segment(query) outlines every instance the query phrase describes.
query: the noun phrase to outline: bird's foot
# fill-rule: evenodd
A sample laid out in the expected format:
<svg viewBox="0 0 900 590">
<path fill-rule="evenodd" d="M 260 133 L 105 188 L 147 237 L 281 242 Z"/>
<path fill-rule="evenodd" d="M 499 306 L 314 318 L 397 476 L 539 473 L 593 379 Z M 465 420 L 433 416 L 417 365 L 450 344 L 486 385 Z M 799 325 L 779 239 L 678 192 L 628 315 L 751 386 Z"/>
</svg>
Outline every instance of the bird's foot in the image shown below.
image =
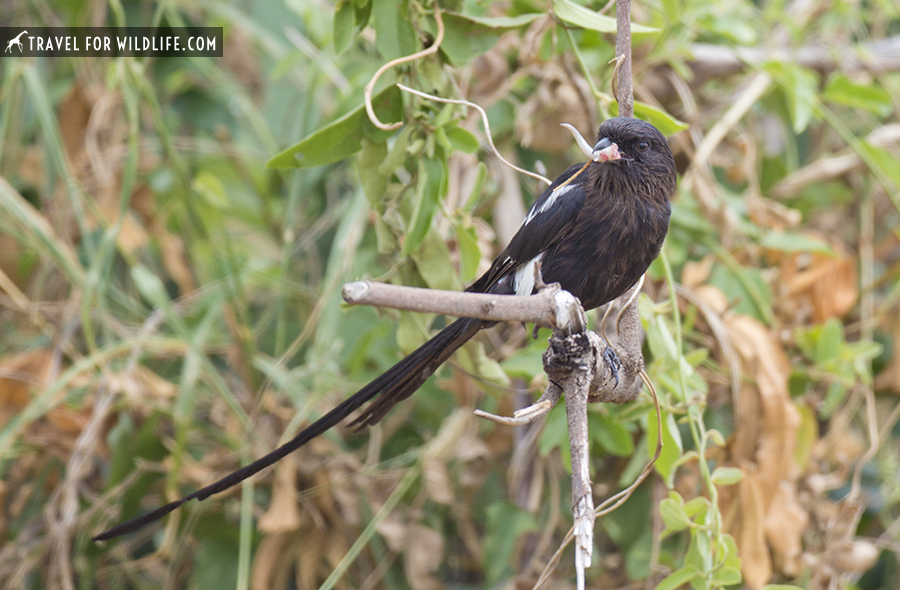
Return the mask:
<svg viewBox="0 0 900 590">
<path fill-rule="evenodd" d="M 619 383 L 619 370 L 621 367 L 621 361 L 616 351 L 611 346 L 607 346 L 603 352 L 602 355 L 605 362 L 610 371 L 611 375 L 615 380 L 615 386 L 618 387 Z"/>
</svg>

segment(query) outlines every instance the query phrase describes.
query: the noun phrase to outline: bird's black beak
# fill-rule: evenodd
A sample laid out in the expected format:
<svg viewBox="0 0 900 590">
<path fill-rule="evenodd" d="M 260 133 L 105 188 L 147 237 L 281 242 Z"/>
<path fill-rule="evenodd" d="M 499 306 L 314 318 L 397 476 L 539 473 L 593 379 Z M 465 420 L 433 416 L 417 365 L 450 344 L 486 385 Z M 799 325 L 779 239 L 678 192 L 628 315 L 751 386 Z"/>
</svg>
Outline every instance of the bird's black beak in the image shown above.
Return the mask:
<svg viewBox="0 0 900 590">
<path fill-rule="evenodd" d="M 592 149 L 591 159 L 596 162 L 606 162 L 621 159 L 617 144 L 613 142 L 608 138 L 604 137 L 599 140 Z"/>
</svg>

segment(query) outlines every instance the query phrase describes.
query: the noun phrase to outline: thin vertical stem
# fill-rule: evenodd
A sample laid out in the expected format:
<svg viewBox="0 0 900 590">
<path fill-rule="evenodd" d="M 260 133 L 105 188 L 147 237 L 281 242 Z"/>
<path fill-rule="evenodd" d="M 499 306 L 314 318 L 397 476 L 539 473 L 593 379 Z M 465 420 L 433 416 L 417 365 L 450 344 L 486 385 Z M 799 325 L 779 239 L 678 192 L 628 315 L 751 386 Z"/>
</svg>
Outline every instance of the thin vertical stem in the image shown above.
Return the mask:
<svg viewBox="0 0 900 590">
<path fill-rule="evenodd" d="M 616 40 L 616 57 L 619 62 L 616 69 L 617 73 L 616 97 L 618 104 L 618 115 L 624 117 L 633 117 L 634 105 L 632 75 L 631 23 L 631 0 L 616 0 L 617 33 Z"/>
</svg>

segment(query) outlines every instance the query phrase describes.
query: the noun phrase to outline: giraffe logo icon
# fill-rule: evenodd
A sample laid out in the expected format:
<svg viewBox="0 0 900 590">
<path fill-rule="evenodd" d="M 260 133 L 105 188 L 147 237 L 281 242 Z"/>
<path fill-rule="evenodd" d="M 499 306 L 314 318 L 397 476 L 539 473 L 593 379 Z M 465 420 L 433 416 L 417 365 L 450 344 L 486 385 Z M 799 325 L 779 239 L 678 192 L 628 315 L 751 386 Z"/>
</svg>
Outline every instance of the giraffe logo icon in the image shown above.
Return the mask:
<svg viewBox="0 0 900 590">
<path fill-rule="evenodd" d="M 13 45 L 17 45 L 20 53 L 24 50 L 23 45 L 20 38 L 28 32 L 23 30 L 20 34 L 10 40 L 7 45 L 5 53 L 10 52 Z"/>
</svg>

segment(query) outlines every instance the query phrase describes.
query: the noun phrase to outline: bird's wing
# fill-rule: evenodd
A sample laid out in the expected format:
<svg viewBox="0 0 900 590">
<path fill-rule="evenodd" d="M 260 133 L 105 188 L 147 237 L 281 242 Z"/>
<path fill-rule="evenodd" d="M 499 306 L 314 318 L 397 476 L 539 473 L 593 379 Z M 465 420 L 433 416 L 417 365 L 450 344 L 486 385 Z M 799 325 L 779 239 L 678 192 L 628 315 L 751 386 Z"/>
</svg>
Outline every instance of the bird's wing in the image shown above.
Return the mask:
<svg viewBox="0 0 900 590">
<path fill-rule="evenodd" d="M 586 171 L 567 183 L 584 165 L 580 164 L 571 167 L 556 179 L 536 200 L 530 209 L 522 225 L 507 246 L 493 262 L 491 268 L 466 290 L 472 292 L 487 292 L 503 278 L 516 271 L 520 266 L 528 264 L 564 236 L 585 201 L 584 187 L 589 177 Z"/>
</svg>

